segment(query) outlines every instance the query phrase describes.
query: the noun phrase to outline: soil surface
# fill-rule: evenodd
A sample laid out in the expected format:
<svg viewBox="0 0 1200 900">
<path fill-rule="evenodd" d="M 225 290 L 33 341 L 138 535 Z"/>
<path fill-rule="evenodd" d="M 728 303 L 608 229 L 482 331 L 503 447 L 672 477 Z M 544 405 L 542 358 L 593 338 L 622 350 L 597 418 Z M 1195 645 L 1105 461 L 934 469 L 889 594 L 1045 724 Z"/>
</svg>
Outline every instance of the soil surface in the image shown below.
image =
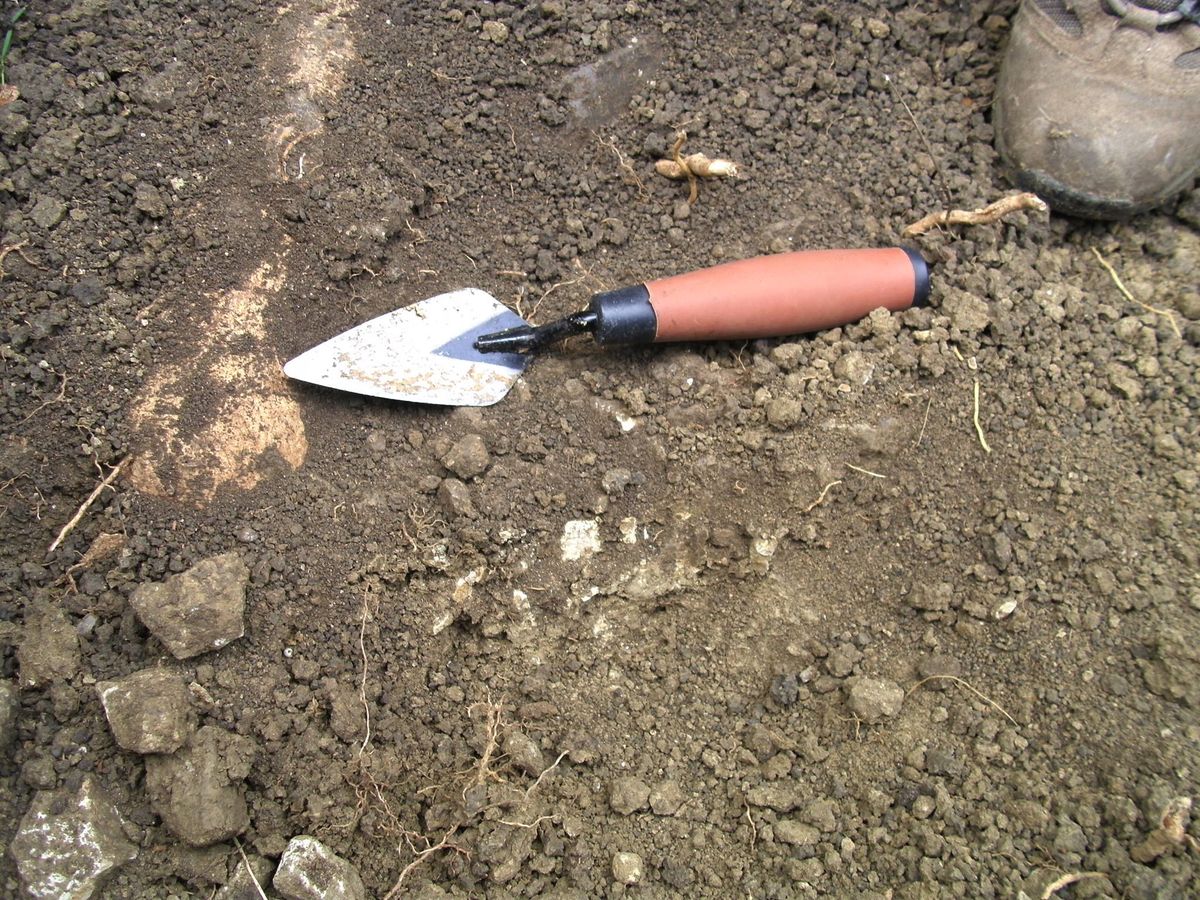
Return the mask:
<svg viewBox="0 0 1200 900">
<path fill-rule="evenodd" d="M 1200 455 L 1200 193 L 1126 224 L 1091 224 L 1025 212 L 991 225 L 935 231 L 917 242 L 934 267 L 931 305 L 803 338 L 606 351 L 579 340 L 542 355 L 499 405 L 463 410 L 376 401 L 285 381 L 280 363 L 354 324 L 445 290 L 478 286 L 540 323 L 585 307 L 591 293 L 738 258 L 799 248 L 887 246 L 930 210 L 980 207 L 1012 190 L 993 149 L 988 107 L 1015 3 L 493 2 L 55 0 L 33 4 L 17 27 L 7 75 L 21 96 L 0 109 L 1 394 L 0 399 L 0 840 L 8 848 L 32 807 L 76 822 L 103 791 L 110 869 L 87 887 L 106 897 L 256 897 L 295 837 L 346 888 L 372 896 L 1183 897 L 1200 894 L 1190 801 L 1200 774 Z M 737 161 L 742 176 L 689 186 L 654 174 L 681 128 L 690 151 Z M 16 896 L 38 867 L 23 857 L 26 835 L 0 861 L 0 895 Z M 118 464 L 76 523 L 55 539 Z"/>
</svg>

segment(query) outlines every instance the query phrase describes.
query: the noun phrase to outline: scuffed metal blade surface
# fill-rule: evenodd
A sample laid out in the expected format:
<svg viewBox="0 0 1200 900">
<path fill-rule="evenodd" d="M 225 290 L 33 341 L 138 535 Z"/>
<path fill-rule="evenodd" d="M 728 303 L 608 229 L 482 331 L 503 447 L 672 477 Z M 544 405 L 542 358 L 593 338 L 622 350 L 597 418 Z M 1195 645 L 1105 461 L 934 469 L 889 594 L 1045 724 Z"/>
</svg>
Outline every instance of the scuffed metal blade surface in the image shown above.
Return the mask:
<svg viewBox="0 0 1200 900">
<path fill-rule="evenodd" d="M 524 324 L 524 320 L 483 290 L 469 288 L 438 295 L 378 317 L 334 337 L 289 361 L 283 369 L 287 377 L 321 386 L 380 398 L 452 406 L 488 406 L 505 397 L 529 361 L 521 354 L 481 354 L 471 345 L 478 335 Z"/>
</svg>

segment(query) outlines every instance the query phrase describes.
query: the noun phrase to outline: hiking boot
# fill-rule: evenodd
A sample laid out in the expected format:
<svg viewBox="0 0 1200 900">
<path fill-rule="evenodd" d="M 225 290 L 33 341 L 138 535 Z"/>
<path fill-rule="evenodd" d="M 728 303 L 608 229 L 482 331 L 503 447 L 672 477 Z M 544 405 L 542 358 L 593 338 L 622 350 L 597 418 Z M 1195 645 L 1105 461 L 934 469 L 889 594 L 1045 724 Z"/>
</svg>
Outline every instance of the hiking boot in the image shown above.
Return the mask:
<svg viewBox="0 0 1200 900">
<path fill-rule="evenodd" d="M 1016 18 L 997 85 L 993 116 L 997 149 L 1022 188 L 1038 194 L 1058 212 L 1091 218 L 1120 218 L 1154 208 L 1187 187 L 1200 170 L 1200 0 L 1024 0 Z"/>
</svg>

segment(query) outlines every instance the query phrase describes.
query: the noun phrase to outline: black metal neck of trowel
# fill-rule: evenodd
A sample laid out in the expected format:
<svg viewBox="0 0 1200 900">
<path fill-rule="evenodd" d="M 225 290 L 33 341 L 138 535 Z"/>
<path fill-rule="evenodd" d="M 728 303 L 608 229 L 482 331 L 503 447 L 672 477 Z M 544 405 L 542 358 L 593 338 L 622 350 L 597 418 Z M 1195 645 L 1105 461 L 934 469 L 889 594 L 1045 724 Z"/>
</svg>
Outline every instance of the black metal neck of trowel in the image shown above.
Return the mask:
<svg viewBox="0 0 1200 900">
<path fill-rule="evenodd" d="M 595 312 L 587 310 L 541 326 L 523 325 L 479 337 L 474 342 L 474 348 L 481 352 L 534 352 L 572 336 L 594 332 L 598 318 Z"/>
<path fill-rule="evenodd" d="M 654 341 L 657 333 L 657 316 L 651 303 L 648 288 L 643 284 L 595 294 L 587 310 L 541 326 L 525 325 L 481 336 L 474 341 L 474 348 L 481 352 L 533 352 L 572 336 L 591 333 L 599 344 L 644 343 Z"/>
</svg>

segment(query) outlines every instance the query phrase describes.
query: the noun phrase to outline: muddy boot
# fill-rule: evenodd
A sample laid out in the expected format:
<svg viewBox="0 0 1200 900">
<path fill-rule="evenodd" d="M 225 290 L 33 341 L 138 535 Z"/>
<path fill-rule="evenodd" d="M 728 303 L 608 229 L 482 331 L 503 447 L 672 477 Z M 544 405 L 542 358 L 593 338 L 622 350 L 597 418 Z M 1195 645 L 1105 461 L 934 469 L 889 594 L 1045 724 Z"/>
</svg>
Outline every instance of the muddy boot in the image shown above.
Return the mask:
<svg viewBox="0 0 1200 900">
<path fill-rule="evenodd" d="M 994 119 L 997 148 L 1021 187 L 1039 194 L 1058 212 L 1092 218 L 1119 218 L 1153 208 L 1187 187 L 1200 170 L 1200 0 L 1025 0 L 1016 18 L 997 86 Z"/>
</svg>

